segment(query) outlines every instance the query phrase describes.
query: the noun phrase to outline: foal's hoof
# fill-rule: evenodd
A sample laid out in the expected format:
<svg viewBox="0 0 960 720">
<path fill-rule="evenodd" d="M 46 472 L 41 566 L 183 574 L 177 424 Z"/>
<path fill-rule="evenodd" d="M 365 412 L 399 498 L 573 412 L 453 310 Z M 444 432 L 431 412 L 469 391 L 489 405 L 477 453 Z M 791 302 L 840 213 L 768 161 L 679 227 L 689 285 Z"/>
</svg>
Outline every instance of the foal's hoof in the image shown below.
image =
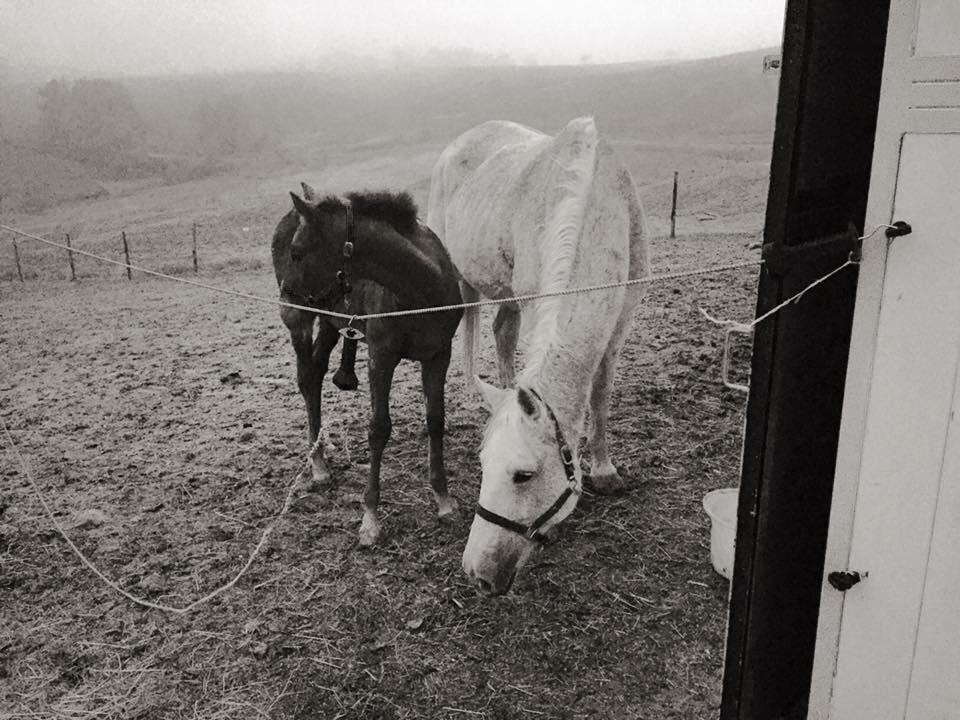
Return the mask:
<svg viewBox="0 0 960 720">
<path fill-rule="evenodd" d="M 319 489 L 332 485 L 332 476 L 326 464 L 325 460 L 321 457 L 315 456 L 311 458 L 312 474 L 312 483 L 310 489 Z"/>
<path fill-rule="evenodd" d="M 369 511 L 365 511 L 360 527 L 358 540 L 360 547 L 371 547 L 375 545 L 380 537 L 381 531 L 380 524 L 375 515 Z"/>
<path fill-rule="evenodd" d="M 625 491 L 626 485 L 624 481 L 616 470 L 612 471 L 594 474 L 584 477 L 584 484 L 587 489 L 596 494 L 603 495 L 613 495 Z"/>
<path fill-rule="evenodd" d="M 450 519 L 456 516 L 458 509 L 458 503 L 452 496 L 446 495 L 444 496 L 437 496 L 436 500 L 438 508 L 438 519 L 443 520 Z"/>
<path fill-rule="evenodd" d="M 352 391 L 358 389 L 358 379 L 355 373 L 351 370 L 346 370 L 342 367 L 337 370 L 332 379 L 335 386 L 341 390 Z"/>
</svg>

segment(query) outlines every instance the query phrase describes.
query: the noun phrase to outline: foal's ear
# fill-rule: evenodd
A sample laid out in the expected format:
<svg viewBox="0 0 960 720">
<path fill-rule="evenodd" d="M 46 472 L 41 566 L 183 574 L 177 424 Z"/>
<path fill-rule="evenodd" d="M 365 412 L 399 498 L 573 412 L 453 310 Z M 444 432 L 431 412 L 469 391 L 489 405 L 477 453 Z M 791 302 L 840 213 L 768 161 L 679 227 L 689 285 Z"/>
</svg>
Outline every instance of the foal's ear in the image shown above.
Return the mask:
<svg viewBox="0 0 960 720">
<path fill-rule="evenodd" d="M 305 200 L 301 198 L 294 192 L 290 192 L 294 207 L 301 216 L 308 218 L 314 214 L 314 210 L 312 206 L 308 204 Z"/>
<path fill-rule="evenodd" d="M 531 392 L 521 386 L 517 391 L 518 395 L 518 402 L 525 415 L 535 420 L 540 416 L 540 405 Z"/>
<path fill-rule="evenodd" d="M 492 412 L 496 410 L 507 396 L 508 392 L 482 380 L 479 376 L 474 376 L 474 381 L 476 386 L 489 410 Z"/>
<path fill-rule="evenodd" d="M 310 202 L 316 202 L 319 198 L 315 190 L 310 185 L 305 182 L 301 182 L 301 186 L 303 193 L 304 199 Z"/>
</svg>

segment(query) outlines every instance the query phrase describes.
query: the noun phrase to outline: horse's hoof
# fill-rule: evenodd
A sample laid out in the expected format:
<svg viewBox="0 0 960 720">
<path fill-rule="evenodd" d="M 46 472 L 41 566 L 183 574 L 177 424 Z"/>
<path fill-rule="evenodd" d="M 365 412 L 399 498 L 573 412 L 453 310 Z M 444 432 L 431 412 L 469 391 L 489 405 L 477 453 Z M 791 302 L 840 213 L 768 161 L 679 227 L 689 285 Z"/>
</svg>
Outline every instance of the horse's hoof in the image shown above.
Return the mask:
<svg viewBox="0 0 960 720">
<path fill-rule="evenodd" d="M 365 511 L 359 532 L 359 545 L 366 548 L 374 546 L 377 542 L 381 533 L 381 529 L 380 524 L 375 515 L 369 511 Z"/>
<path fill-rule="evenodd" d="M 312 480 L 311 489 L 317 489 L 332 485 L 332 476 L 323 458 L 315 457 L 311 458 L 312 474 Z"/>
<path fill-rule="evenodd" d="M 624 481 L 616 470 L 607 472 L 597 473 L 584 477 L 584 484 L 587 489 L 597 494 L 604 495 L 611 495 L 620 493 L 625 490 L 626 486 Z"/>
<path fill-rule="evenodd" d="M 332 485 L 332 476 L 321 448 L 317 447 L 310 456 L 311 470 L 312 479 L 305 484 L 308 491 L 315 491 Z"/>
<path fill-rule="evenodd" d="M 339 390 L 352 391 L 357 389 L 359 384 L 356 374 L 352 371 L 347 371 L 340 367 L 334 375 L 332 379 L 333 383 Z"/>
<path fill-rule="evenodd" d="M 444 496 L 437 496 L 436 500 L 438 508 L 438 518 L 441 520 L 451 519 L 457 515 L 458 507 L 457 501 L 451 496 L 446 495 Z"/>
</svg>

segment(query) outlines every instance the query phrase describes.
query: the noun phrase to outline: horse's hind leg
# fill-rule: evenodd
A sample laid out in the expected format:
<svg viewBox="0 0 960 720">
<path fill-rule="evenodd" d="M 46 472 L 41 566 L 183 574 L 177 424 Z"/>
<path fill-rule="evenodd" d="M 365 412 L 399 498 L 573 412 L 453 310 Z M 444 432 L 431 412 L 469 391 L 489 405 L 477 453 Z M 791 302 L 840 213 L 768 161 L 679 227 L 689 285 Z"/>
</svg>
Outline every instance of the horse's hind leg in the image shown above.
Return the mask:
<svg viewBox="0 0 960 720">
<path fill-rule="evenodd" d="M 355 364 L 358 340 L 344 339 L 341 351 L 341 356 L 340 365 L 332 379 L 335 386 L 339 389 L 349 391 L 356 390 L 358 386 L 358 379 L 355 373 Z"/>
<path fill-rule="evenodd" d="M 445 471 L 443 442 L 445 421 L 445 402 L 444 397 L 445 381 L 451 357 L 451 349 L 449 343 L 442 351 L 432 358 L 423 362 L 421 366 L 422 383 L 426 407 L 426 419 L 429 441 L 429 473 L 430 481 L 438 507 L 438 517 L 443 518 L 453 515 L 457 508 L 456 500 L 448 494 L 447 479 Z"/>
<path fill-rule="evenodd" d="M 474 380 L 476 373 L 476 360 L 479 344 L 479 332 L 478 323 L 479 309 L 475 307 L 465 309 L 462 322 L 463 334 L 463 371 L 465 375 L 464 382 L 470 387 L 474 387 Z M 464 303 L 478 302 L 480 294 L 470 285 L 461 280 L 460 285 L 461 296 Z"/>
<path fill-rule="evenodd" d="M 494 320 L 493 329 L 495 337 L 501 386 L 505 388 L 513 387 L 515 380 L 515 356 L 518 340 L 521 316 L 519 309 L 503 304 L 499 308 Z"/>
<path fill-rule="evenodd" d="M 370 467 L 367 486 L 364 496 L 364 513 L 359 532 L 359 542 L 361 546 L 370 546 L 375 544 L 381 532 L 381 528 L 377 513 L 380 497 L 380 477 L 383 452 L 391 434 L 392 426 L 389 410 L 389 395 L 395 369 L 399 361 L 399 357 L 393 353 L 370 347 L 368 380 L 370 391 L 372 411 L 368 436 L 370 459 Z"/>
</svg>

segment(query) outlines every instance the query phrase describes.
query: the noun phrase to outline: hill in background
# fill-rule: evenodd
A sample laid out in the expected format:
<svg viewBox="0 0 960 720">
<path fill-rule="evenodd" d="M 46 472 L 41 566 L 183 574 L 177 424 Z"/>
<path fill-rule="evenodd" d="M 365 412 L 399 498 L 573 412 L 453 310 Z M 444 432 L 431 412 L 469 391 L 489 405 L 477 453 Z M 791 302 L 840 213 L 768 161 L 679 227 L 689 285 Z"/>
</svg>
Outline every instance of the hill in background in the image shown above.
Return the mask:
<svg viewBox="0 0 960 720">
<path fill-rule="evenodd" d="M 16 209 L 27 212 L 38 211 L 68 201 L 83 200 L 101 197 L 107 194 L 106 188 L 91 177 L 89 171 L 78 163 L 52 156 L 34 149 L 0 141 L 0 210 Z"/>
<path fill-rule="evenodd" d="M 775 113 L 776 79 L 762 74 L 762 57 L 769 49 L 704 60 L 654 65 L 647 63 L 542 67 L 482 67 L 369 72 L 350 75 L 315 72 L 119 79 L 139 117 L 143 167 L 153 167 L 156 182 L 168 184 L 253 166 L 264 172 L 294 165 L 303 167 L 388 152 L 403 146 L 442 146 L 463 131 L 488 119 L 510 119 L 553 133 L 575 116 L 594 115 L 603 135 L 618 141 L 640 183 L 669 174 L 677 148 L 720 144 L 746 147 L 749 162 L 767 160 Z M 36 107 L 39 85 L 22 84 L 3 88 L 0 103 L 3 133 L 17 144 L 4 143 L 0 161 L 0 191 L 5 195 L 4 208 L 30 211 L 71 199 L 97 196 L 106 188 L 123 191 L 116 182 L 125 178 L 104 176 L 102 167 L 63 160 L 40 143 L 40 116 Z"/>
</svg>

